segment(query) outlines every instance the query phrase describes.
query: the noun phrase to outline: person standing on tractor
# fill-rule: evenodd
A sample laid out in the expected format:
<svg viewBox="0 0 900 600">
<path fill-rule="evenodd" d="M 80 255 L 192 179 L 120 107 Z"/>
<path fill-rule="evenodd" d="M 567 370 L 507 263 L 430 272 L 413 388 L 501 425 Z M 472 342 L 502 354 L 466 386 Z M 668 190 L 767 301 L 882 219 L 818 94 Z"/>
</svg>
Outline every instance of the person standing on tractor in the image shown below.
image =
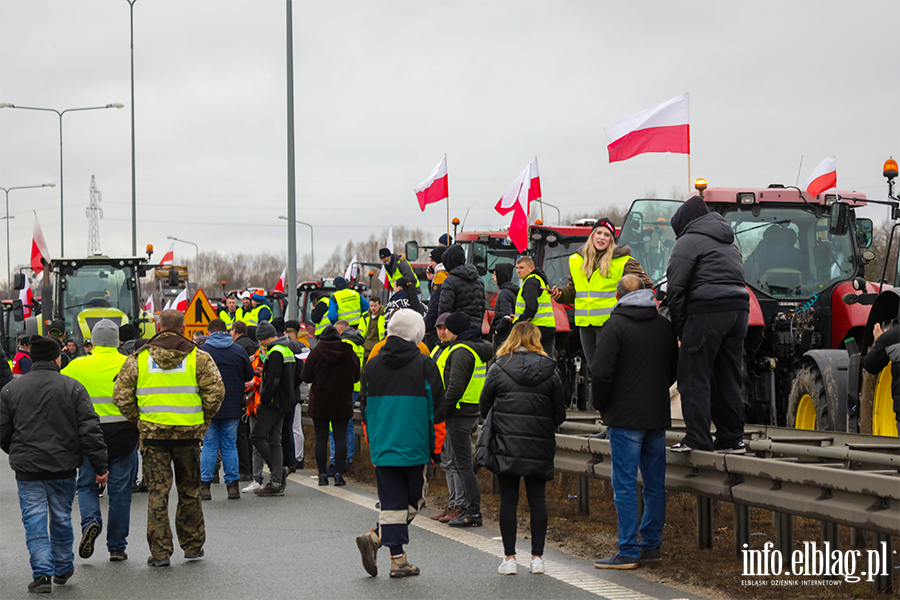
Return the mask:
<svg viewBox="0 0 900 600">
<path fill-rule="evenodd" d="M 553 299 L 562 304 L 574 304 L 575 324 L 578 329 L 588 368 L 593 364 L 595 351 L 602 328 L 616 304 L 616 285 L 625 274 L 636 274 L 647 288 L 652 288 L 652 283 L 639 262 L 630 256 L 630 246 L 617 246 L 615 235 L 615 225 L 609 218 L 599 218 L 593 225 L 591 233 L 583 246 L 569 257 L 569 285 L 561 290 L 554 286 L 550 293 Z"/>
<path fill-rule="evenodd" d="M 892 404 L 898 426 L 898 432 L 900 432 L 900 326 L 895 326 L 884 332 L 880 323 L 876 323 L 873 330 L 874 344 L 865 357 L 864 367 L 867 372 L 877 375 L 890 363 L 892 377 L 891 386 Z"/>
<path fill-rule="evenodd" d="M 334 282 L 336 290 L 332 295 L 333 302 L 330 302 L 328 310 L 328 319 L 332 325 L 340 320 L 345 320 L 352 328 L 358 328 L 362 314 L 369 311 L 369 302 L 356 291 L 349 288 L 348 283 L 343 277 L 335 277 Z"/>
<path fill-rule="evenodd" d="M 410 281 L 414 282 L 414 288 L 418 291 L 419 282 L 407 260 L 404 255 L 393 254 L 388 248 L 381 248 L 379 251 L 379 257 L 385 269 L 392 288 L 396 287 L 398 281 L 401 277 L 405 277 Z"/>
<path fill-rule="evenodd" d="M 513 318 L 513 322 L 529 321 L 540 329 L 541 335 L 541 344 L 548 357 L 553 358 L 555 354 L 554 350 L 556 329 L 551 297 L 546 284 L 547 278 L 543 271 L 535 267 L 533 259 L 527 256 L 521 256 L 517 259 L 515 267 L 518 278 L 522 283 L 517 294 Z"/>
<path fill-rule="evenodd" d="M 237 297 L 233 294 L 229 294 L 226 299 L 226 310 L 220 311 L 218 316 L 226 325 L 227 329 L 231 329 L 234 323 L 240 319 L 237 306 Z"/>
</svg>

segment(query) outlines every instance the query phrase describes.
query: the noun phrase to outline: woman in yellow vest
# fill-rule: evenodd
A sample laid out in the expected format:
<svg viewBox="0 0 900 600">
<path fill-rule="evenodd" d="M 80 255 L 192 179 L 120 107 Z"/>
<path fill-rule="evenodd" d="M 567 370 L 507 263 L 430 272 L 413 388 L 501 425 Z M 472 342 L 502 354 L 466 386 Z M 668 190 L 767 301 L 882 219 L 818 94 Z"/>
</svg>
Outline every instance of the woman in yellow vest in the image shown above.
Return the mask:
<svg viewBox="0 0 900 600">
<path fill-rule="evenodd" d="M 569 285 L 561 290 L 554 286 L 551 292 L 552 298 L 562 304 L 574 304 L 575 324 L 578 329 L 588 368 L 593 364 L 595 350 L 601 329 L 609 317 L 616 303 L 616 285 L 625 274 L 634 274 L 641 278 L 646 289 L 652 287 L 652 282 L 645 273 L 639 262 L 630 257 L 630 246 L 617 246 L 615 239 L 615 225 L 607 218 L 601 218 L 593 224 L 591 233 L 583 247 L 569 257 Z"/>
</svg>

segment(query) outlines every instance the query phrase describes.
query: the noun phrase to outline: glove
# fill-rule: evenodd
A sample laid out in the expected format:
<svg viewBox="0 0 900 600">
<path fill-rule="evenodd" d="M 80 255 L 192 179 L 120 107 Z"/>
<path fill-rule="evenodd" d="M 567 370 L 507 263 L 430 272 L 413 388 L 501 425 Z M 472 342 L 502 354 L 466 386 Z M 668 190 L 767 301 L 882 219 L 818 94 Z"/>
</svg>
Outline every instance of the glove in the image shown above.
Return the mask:
<svg viewBox="0 0 900 600">
<path fill-rule="evenodd" d="M 436 465 L 440 464 L 441 460 L 441 454 L 439 453 L 436 454 L 434 453 L 431 454 L 431 459 L 432 463 Z"/>
</svg>

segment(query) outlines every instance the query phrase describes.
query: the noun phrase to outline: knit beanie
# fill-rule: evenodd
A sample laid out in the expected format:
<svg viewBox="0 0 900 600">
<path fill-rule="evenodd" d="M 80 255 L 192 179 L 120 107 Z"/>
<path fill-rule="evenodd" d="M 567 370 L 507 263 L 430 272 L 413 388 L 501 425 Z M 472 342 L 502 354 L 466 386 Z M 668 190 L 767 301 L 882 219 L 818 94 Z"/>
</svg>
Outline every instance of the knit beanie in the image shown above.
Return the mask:
<svg viewBox="0 0 900 600">
<path fill-rule="evenodd" d="M 341 290 L 347 288 L 348 284 L 344 277 L 339 276 L 334 279 L 334 285 L 337 290 Z"/>
<path fill-rule="evenodd" d="M 285 333 L 286 327 L 285 321 L 283 317 L 275 317 L 271 322 L 276 331 L 277 335 L 281 336 Z"/>
<path fill-rule="evenodd" d="M 444 233 L 439 237 L 438 242 L 438 243 L 442 245 L 447 246 L 451 245 L 453 242 L 453 238 L 446 233 Z"/>
<path fill-rule="evenodd" d="M 58 341 L 54 338 L 40 337 L 42 338 L 32 340 L 30 355 L 33 362 L 51 362 L 61 355 L 61 347 Z"/>
<path fill-rule="evenodd" d="M 392 314 L 387 327 L 387 337 L 396 336 L 414 344 L 418 344 L 423 340 L 425 332 L 425 327 L 424 320 L 421 314 L 411 309 L 401 309 L 396 311 Z"/>
<path fill-rule="evenodd" d="M 709 209 L 699 196 L 693 196 L 688 200 L 676 211 L 671 220 L 671 224 L 676 237 L 680 237 L 685 228 L 693 221 L 709 213 Z"/>
<path fill-rule="evenodd" d="M 392 253 L 388 248 L 384 247 L 384 248 L 379 249 L 378 253 L 380 259 L 391 257 Z"/>
<path fill-rule="evenodd" d="M 100 346 L 118 348 L 120 339 L 119 332 L 119 328 L 111 319 L 101 319 L 94 327 L 91 333 L 92 337 L 93 345 Z"/>
<path fill-rule="evenodd" d="M 600 217 L 592 226 L 592 231 L 599 227 L 604 227 L 608 229 L 614 240 L 616 237 L 615 226 L 613 222 L 609 219 L 605 217 Z"/>
<path fill-rule="evenodd" d="M 470 328 L 470 318 L 465 312 L 458 311 L 451 314 L 445 321 L 445 325 L 450 332 L 457 335 L 462 333 Z"/>
<path fill-rule="evenodd" d="M 256 333 L 256 337 L 259 341 L 274 337 L 277 337 L 277 332 L 275 328 L 272 324 L 267 321 L 263 321 L 257 326 Z"/>
<path fill-rule="evenodd" d="M 446 246 L 438 246 L 431 251 L 430 255 L 430 259 L 436 263 L 442 263 L 442 259 L 444 254 L 446 250 Z"/>
<path fill-rule="evenodd" d="M 126 342 L 132 340 L 136 337 L 136 333 L 135 329 L 133 325 L 129 323 L 122 325 L 118 328 L 118 342 Z M 94 344 L 98 345 L 95 339 Z"/>
</svg>

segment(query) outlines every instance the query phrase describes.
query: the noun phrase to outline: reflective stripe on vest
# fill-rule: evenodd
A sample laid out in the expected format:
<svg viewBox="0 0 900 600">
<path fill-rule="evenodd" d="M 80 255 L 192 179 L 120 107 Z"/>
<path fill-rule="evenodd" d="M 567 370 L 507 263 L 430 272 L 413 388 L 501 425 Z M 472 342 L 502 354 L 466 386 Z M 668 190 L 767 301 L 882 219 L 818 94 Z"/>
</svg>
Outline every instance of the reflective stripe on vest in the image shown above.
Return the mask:
<svg viewBox="0 0 900 600">
<path fill-rule="evenodd" d="M 547 285 L 540 276 L 535 273 L 532 273 L 525 278 L 520 287 L 517 295 L 514 315 L 516 321 L 524 313 L 526 306 L 523 294 L 525 284 L 529 279 L 533 278 L 537 279 L 541 288 L 541 292 L 537 300 L 537 310 L 535 314 L 531 319 L 531 323 L 537 326 L 555 326 L 555 320 L 552 305 L 552 300 L 550 295 L 546 290 Z"/>
<path fill-rule="evenodd" d="M 127 357 L 119 352 L 118 348 L 102 346 L 97 346 L 91 355 L 71 361 L 67 367 L 63 369 L 61 373 L 74 379 L 84 386 L 90 397 L 95 411 L 99 416 L 101 424 L 106 424 L 127 421 L 113 401 L 113 394 L 115 378 L 119 373 Z"/>
<path fill-rule="evenodd" d="M 319 336 L 322 332 L 327 326 L 331 324 L 328 318 L 327 309 L 319 323 L 315 326 L 314 335 Z M 329 298 L 325 297 L 326 298 L 320 298 L 317 304 L 325 301 L 326 307 L 329 305 Z"/>
<path fill-rule="evenodd" d="M 196 372 L 196 350 L 192 350 L 180 363 L 171 369 L 164 369 L 157 364 L 148 351 L 138 354 L 138 379 L 136 392 L 140 419 L 149 422 L 166 425 L 181 426 L 191 426 L 203 424 L 204 416 Z"/>
<path fill-rule="evenodd" d="M 459 348 L 464 348 L 472 353 L 475 360 L 475 364 L 472 376 L 461 398 L 457 403 L 456 408 L 460 407 L 461 403 L 479 403 L 481 393 L 484 387 L 487 370 L 487 365 L 481 359 L 476 351 L 466 344 L 462 343 L 457 343 L 440 353 L 436 361 L 440 374 L 446 385 L 446 380 L 444 376 L 444 370 L 447 362 L 451 354 Z M 440 346 L 432 350 L 432 358 L 435 352 Z"/>
<path fill-rule="evenodd" d="M 616 304 L 616 287 L 624 272 L 625 265 L 629 259 L 628 255 L 612 259 L 607 276 L 603 277 L 596 269 L 592 274 L 590 279 L 586 278 L 582 270 L 584 260 L 582 256 L 576 253 L 571 255 L 569 259 L 570 274 L 576 290 L 574 307 L 575 323 L 577 327 L 594 326 L 602 326 L 609 317 Z"/>
<path fill-rule="evenodd" d="M 258 326 L 258 313 L 253 309 L 245 309 L 241 306 L 236 313 L 236 318 L 246 323 L 248 327 L 251 326 Z"/>
<path fill-rule="evenodd" d="M 400 263 L 406 263 L 408 267 L 410 262 L 400 259 L 402 260 L 398 260 L 395 270 L 393 273 L 388 272 L 386 268 L 385 270 L 388 278 L 391 284 L 392 289 L 396 287 L 397 280 L 403 276 L 400 270 Z M 419 281 L 412 268 L 410 266 L 410 272 L 412 273 L 414 282 L 414 287 L 417 288 L 419 287 Z"/>
<path fill-rule="evenodd" d="M 297 361 L 295 355 L 291 349 L 287 347 L 280 344 L 273 344 L 266 349 L 269 351 L 275 351 L 279 353 L 283 356 L 283 363 L 292 363 Z"/>
<path fill-rule="evenodd" d="M 226 324 L 226 327 L 230 329 L 235 321 L 239 320 L 237 310 L 235 313 L 234 317 L 231 317 L 227 310 L 224 310 L 219 313 L 218 317 Z"/>
<path fill-rule="evenodd" d="M 349 344 L 353 349 L 359 360 L 361 369 L 363 365 L 364 351 L 363 346 L 356 343 L 348 339 L 343 339 L 342 337 L 342 342 Z M 354 385 L 354 391 L 357 392 L 361 391 L 361 381 L 357 381 Z"/>
<path fill-rule="evenodd" d="M 360 331 L 364 339 L 368 337 L 372 317 L 371 313 L 367 313 L 361 318 Z M 377 318 L 378 339 L 384 339 L 386 330 L 384 314 L 380 314 Z"/>
<path fill-rule="evenodd" d="M 337 303 L 337 320 L 343 320 L 348 322 L 352 328 L 358 326 L 362 315 L 361 298 L 357 292 L 349 289 L 343 289 L 335 291 L 332 297 Z"/>
</svg>

